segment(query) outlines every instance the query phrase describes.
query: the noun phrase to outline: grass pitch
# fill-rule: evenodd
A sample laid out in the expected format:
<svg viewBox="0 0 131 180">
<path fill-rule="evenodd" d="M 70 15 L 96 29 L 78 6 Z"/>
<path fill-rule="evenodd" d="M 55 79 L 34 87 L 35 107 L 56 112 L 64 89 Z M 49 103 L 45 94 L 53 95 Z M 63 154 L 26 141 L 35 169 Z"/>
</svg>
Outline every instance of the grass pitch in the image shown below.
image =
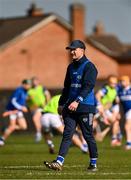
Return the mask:
<svg viewBox="0 0 131 180">
<path fill-rule="evenodd" d="M 57 154 L 51 156 L 48 152 L 48 149 L 44 141 L 44 140 L 38 144 L 34 143 L 34 139 L 33 135 L 25 134 L 26 135 L 17 134 L 11 136 L 7 141 L 5 146 L 0 148 L 0 179 L 131 179 L 131 151 L 125 151 L 123 147 L 111 148 L 110 145 L 110 138 L 108 137 L 101 143 L 97 143 L 99 152 L 98 167 L 98 172 L 92 173 L 87 171 L 86 169 L 88 165 L 89 161 L 88 154 L 83 154 L 79 149 L 75 147 L 71 147 L 65 161 L 63 171 L 59 172 L 53 171 L 45 168 L 43 164 L 43 160 L 54 160 Z M 58 149 L 61 138 L 60 136 L 55 136 L 54 140 L 56 147 L 56 152 L 58 152 Z"/>
</svg>

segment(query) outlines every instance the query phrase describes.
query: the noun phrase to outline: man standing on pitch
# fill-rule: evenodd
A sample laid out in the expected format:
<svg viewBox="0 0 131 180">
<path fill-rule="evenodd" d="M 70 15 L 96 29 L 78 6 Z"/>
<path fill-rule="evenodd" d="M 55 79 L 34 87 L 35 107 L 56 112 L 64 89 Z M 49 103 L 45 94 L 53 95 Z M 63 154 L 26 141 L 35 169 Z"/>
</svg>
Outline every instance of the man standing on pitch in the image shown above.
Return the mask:
<svg viewBox="0 0 131 180">
<path fill-rule="evenodd" d="M 96 163 L 98 155 L 97 150 L 97 146 L 95 140 L 93 136 L 93 116 L 96 110 L 95 103 L 94 88 L 96 80 L 97 74 L 97 70 L 92 62 L 88 60 L 86 56 L 85 55 L 85 49 L 86 49 L 85 45 L 82 41 L 78 40 L 74 40 L 66 49 L 69 50 L 73 60 L 73 62 L 68 66 L 66 76 L 65 78 L 63 91 L 59 101 L 59 106 L 58 111 L 61 112 L 63 117 L 65 126 L 62 140 L 57 158 L 52 162 L 45 161 L 44 164 L 49 168 L 55 170 L 62 170 L 63 162 L 64 164 L 64 159 L 68 151 L 69 147 L 71 143 L 71 139 L 73 135 L 77 125 L 78 123 L 82 131 L 84 137 L 88 145 L 89 151 L 90 161 L 89 165 L 88 170 L 95 171 L 97 170 L 97 166 Z"/>
</svg>

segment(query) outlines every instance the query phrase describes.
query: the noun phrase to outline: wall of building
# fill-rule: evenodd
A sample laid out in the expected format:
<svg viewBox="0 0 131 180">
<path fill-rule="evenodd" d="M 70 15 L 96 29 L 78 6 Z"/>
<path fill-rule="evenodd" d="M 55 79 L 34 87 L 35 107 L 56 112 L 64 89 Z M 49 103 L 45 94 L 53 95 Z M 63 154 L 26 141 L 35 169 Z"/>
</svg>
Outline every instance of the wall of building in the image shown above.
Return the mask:
<svg viewBox="0 0 131 180">
<path fill-rule="evenodd" d="M 91 59 L 92 63 L 93 61 L 96 66 L 98 70 L 98 79 L 104 79 L 108 77 L 108 76 L 112 74 L 117 75 L 119 74 L 118 68 L 119 66 L 117 62 L 112 58 L 106 55 L 95 48 L 89 44 L 87 44 L 87 47 L 86 54 L 89 59 Z"/>
<path fill-rule="evenodd" d="M 84 40 L 85 38 L 84 26 L 85 22 L 85 8 L 81 5 L 77 4 L 72 7 L 70 12 L 71 14 L 71 21 L 73 28 L 72 33 L 56 21 L 51 22 L 44 26 L 40 29 L 21 39 L 17 39 L 15 43 L 10 44 L 3 52 L 0 52 L 0 78 L 1 76 L 0 84 L 0 88 L 8 89 L 12 89 L 18 86 L 23 78 L 29 78 L 33 76 L 38 76 L 43 85 L 50 89 L 59 89 L 63 87 L 64 76 L 66 72 L 66 68 L 70 61 L 69 53 L 65 51 L 65 47 L 74 39 L 80 39 Z M 87 43 L 87 48 L 86 53 L 88 58 L 92 60 L 96 66 L 98 70 L 98 79 L 105 79 L 111 74 L 117 75 L 121 74 L 126 73 L 130 74 L 130 69 L 128 65 L 119 65 L 116 60 L 106 55 L 95 48 L 91 45 Z"/>
<path fill-rule="evenodd" d="M 2 52 L 0 54 L 0 67 L 1 87 L 4 88 L 14 88 L 19 85 L 22 79 L 25 78 L 29 78 L 35 75 L 39 77 L 42 83 L 43 84 L 49 88 L 59 88 L 63 86 L 63 82 L 67 65 L 68 65 L 68 54 L 65 50 L 65 48 L 69 42 L 69 32 L 65 28 L 61 26 L 56 22 L 52 22 L 35 32 L 24 38 L 17 41 L 11 45 Z"/>
<path fill-rule="evenodd" d="M 128 75 L 131 79 L 131 63 L 127 63 L 129 64 L 120 64 L 119 67 L 119 73 L 120 77 L 122 75 Z"/>
</svg>

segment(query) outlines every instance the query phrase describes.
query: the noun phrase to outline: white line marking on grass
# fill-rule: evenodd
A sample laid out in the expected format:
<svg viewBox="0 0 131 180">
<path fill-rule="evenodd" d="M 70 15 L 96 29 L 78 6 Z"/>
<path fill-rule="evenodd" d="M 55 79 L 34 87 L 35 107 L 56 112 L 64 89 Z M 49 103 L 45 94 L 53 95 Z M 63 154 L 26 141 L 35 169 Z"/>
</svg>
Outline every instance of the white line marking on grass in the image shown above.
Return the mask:
<svg viewBox="0 0 131 180">
<path fill-rule="evenodd" d="M 101 175 L 105 176 L 110 175 L 131 175 L 131 173 L 127 172 L 128 173 L 124 172 L 126 173 L 112 173 L 114 172 L 108 173 L 102 173 L 98 171 L 96 172 L 89 172 L 87 171 L 79 173 L 81 172 L 77 173 L 75 172 L 67 172 L 59 171 L 61 172 L 55 171 L 51 171 L 53 172 L 44 172 L 45 175 L 50 175 L 48 176 L 56 174 L 60 176 L 61 175 L 67 175 L 78 176 L 82 176 L 93 175 L 91 176 L 95 175 L 93 176 L 97 175 Z"/>
<path fill-rule="evenodd" d="M 60 172 L 56 171 L 53 171 L 49 170 L 48 172 L 44 171 L 43 172 L 44 174 L 48 176 L 56 174 L 60 176 L 63 175 L 76 176 L 80 175 L 78 176 L 84 176 L 93 175 L 91 176 L 100 175 L 106 176 L 111 175 L 122 175 L 120 176 L 125 175 L 131 175 L 131 172 L 99 172 L 101 171 L 93 172 L 86 171 L 82 172 L 84 171 L 80 172 L 70 172 L 58 171 Z M 36 165 L 37 166 L 33 165 L 24 165 L 20 166 L 22 165 L 18 166 L 20 165 L 16 166 L 16 165 L 14 166 L 4 166 L 2 167 L 1 165 L 0 169 L 3 170 L 5 169 L 6 171 L 6 169 L 11 170 L 20 170 L 24 169 L 24 170 L 28 169 L 26 170 L 30 170 L 37 169 L 35 170 L 41 169 L 39 170 L 45 169 L 44 165 L 38 165 L 40 166 Z M 69 166 L 65 165 L 64 167 L 67 168 L 77 168 L 81 167 L 83 168 L 86 166 L 82 165 L 75 165 Z M 28 172 L 27 175 L 29 176 L 35 173 L 31 172 Z"/>
<path fill-rule="evenodd" d="M 87 171 L 83 172 L 84 171 L 80 172 L 66 172 L 62 171 L 58 172 L 59 171 L 53 171 L 49 170 L 49 172 L 44 172 L 45 175 L 54 175 L 55 172 L 58 175 L 71 175 L 75 176 L 78 175 L 82 176 L 89 175 L 93 175 L 97 174 L 105 176 L 110 175 L 131 175 L 131 172 L 100 172 L 99 170 L 96 172 L 91 172 Z M 33 168 L 36 169 L 42 169 L 44 168 L 45 170 L 45 166 L 43 165 L 19 165 L 21 166 L 17 165 L 19 166 L 14 165 L 16 166 L 4 166 L 2 167 L 1 165 L 0 169 L 4 170 L 5 169 L 12 170 L 16 169 L 17 170 L 22 169 L 26 169 L 28 170 Z M 85 165 L 70 165 L 68 166 L 66 165 L 63 167 L 68 168 L 78 168 L 80 167 L 85 168 Z M 29 172 L 28 175 L 32 175 L 31 174 L 29 174 L 33 172 Z"/>
<path fill-rule="evenodd" d="M 8 166 L 1 166 L 0 169 L 12 169 L 15 168 L 13 169 L 22 168 L 41 168 L 45 167 L 44 164 L 42 165 L 22 165 Z M 73 168 L 86 167 L 83 165 L 73 165 L 69 166 L 65 165 L 64 167 L 69 168 Z"/>
<path fill-rule="evenodd" d="M 6 166 L 0 167 L 2 169 L 11 169 L 15 168 L 13 169 L 22 168 L 40 168 L 45 166 L 39 165 L 40 166 L 27 165 L 19 165 L 21 166 L 17 165 L 19 166 L 16 165 L 14 166 Z"/>
<path fill-rule="evenodd" d="M 4 166 L 0 166 L 0 168 L 40 168 L 45 167 L 44 164 L 42 165 L 14 165 Z M 69 168 L 73 168 L 86 167 L 86 165 L 64 165 L 64 167 Z M 100 167 L 104 167 L 102 168 L 107 167 L 111 167 L 107 165 L 102 166 L 102 165 L 97 166 Z M 121 166 L 124 167 L 130 167 L 126 165 L 123 165 L 125 166 Z"/>
</svg>

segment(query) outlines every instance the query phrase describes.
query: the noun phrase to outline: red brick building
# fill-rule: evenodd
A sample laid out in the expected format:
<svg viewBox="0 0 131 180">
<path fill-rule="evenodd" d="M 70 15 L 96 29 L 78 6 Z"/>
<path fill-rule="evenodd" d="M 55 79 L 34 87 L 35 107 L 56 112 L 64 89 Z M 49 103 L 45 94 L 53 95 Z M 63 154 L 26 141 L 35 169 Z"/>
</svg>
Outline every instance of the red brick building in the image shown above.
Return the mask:
<svg viewBox="0 0 131 180">
<path fill-rule="evenodd" d="M 71 23 L 68 22 L 63 18 L 56 14 L 51 13 L 47 14 L 43 14 L 42 10 L 38 8 L 34 5 L 31 6 L 26 17 L 21 17 L 4 19 L 0 19 L 0 78 L 0 88 L 8 89 L 17 87 L 23 78 L 31 77 L 35 75 L 39 77 L 42 83 L 47 87 L 51 89 L 60 88 L 62 87 L 67 65 L 69 64 L 70 60 L 69 54 L 65 51 L 65 47 L 69 44 L 71 40 L 76 39 L 80 39 L 86 42 L 87 48 L 86 54 L 96 65 L 99 72 L 98 79 L 105 79 L 108 75 L 113 74 L 119 75 L 123 74 L 127 74 L 131 76 L 130 70 L 131 66 L 131 48 L 128 46 L 122 44 L 115 36 L 111 35 L 107 35 L 99 25 L 97 25 L 92 35 L 85 35 L 84 29 L 85 23 L 85 9 L 83 5 L 79 4 L 75 4 L 70 8 L 71 18 Z"/>
</svg>

